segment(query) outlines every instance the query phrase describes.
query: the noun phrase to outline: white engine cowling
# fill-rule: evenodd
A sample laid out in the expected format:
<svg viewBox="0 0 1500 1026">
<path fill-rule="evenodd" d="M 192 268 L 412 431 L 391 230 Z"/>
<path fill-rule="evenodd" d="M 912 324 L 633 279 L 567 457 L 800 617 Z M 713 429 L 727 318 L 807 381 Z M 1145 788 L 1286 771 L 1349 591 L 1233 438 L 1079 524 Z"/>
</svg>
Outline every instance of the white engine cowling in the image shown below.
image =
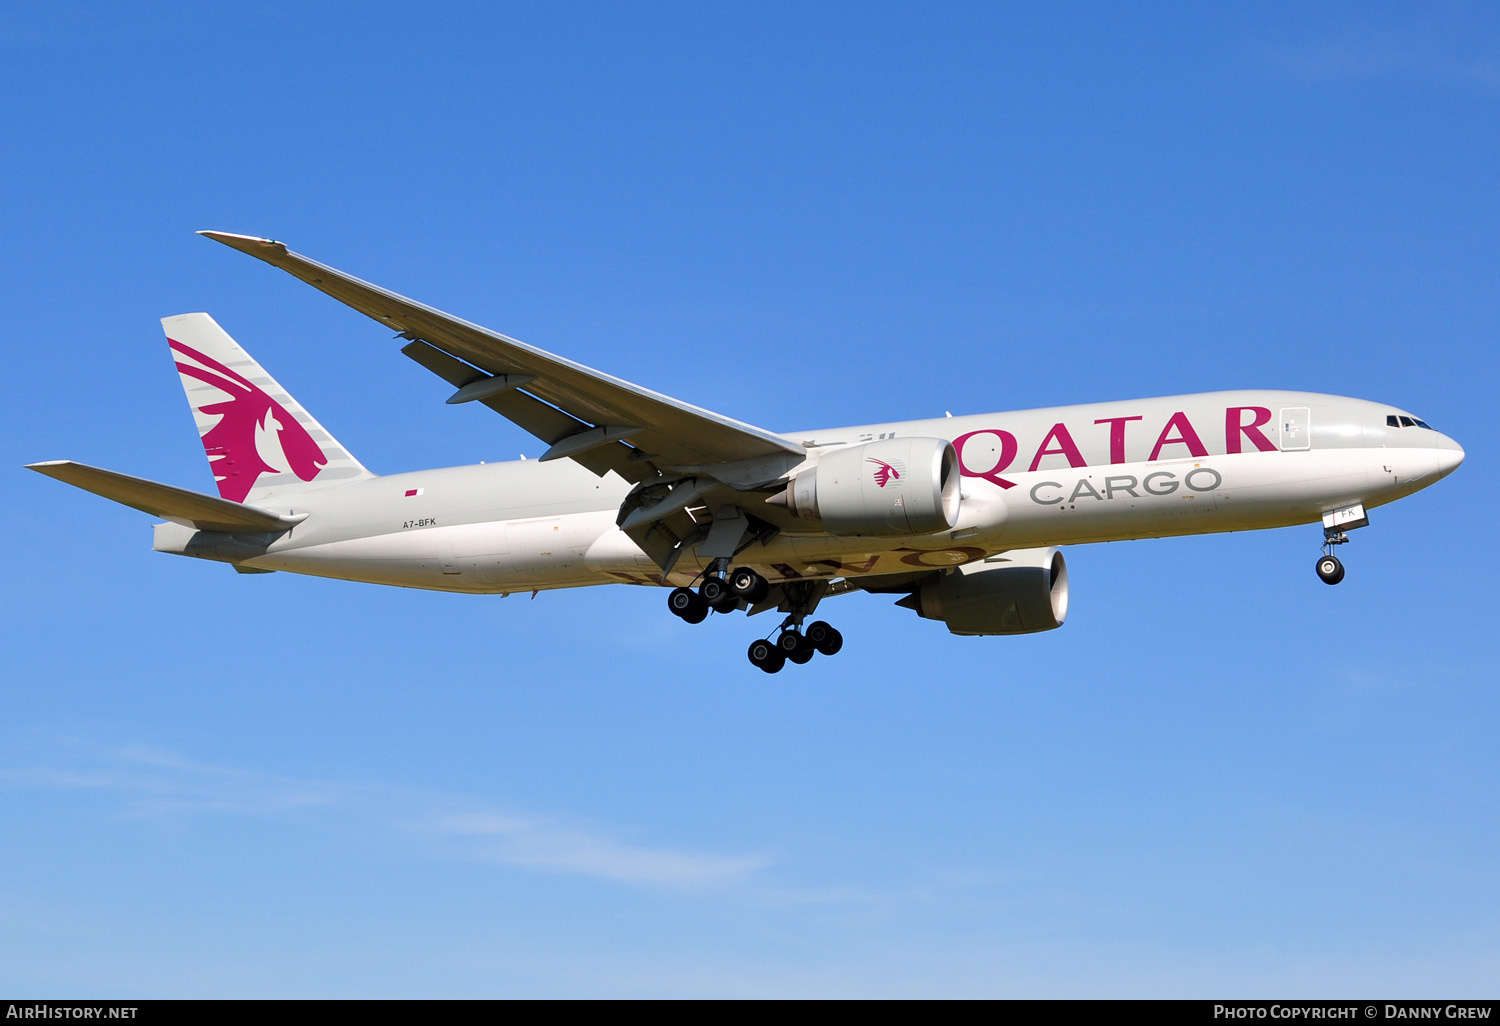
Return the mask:
<svg viewBox="0 0 1500 1026">
<path fill-rule="evenodd" d="M 837 449 L 822 455 L 815 467 L 797 474 L 786 490 L 768 501 L 787 507 L 795 516 L 821 520 L 825 530 L 836 536 L 874 535 L 879 536 L 927 534 L 952 529 L 958 521 L 960 502 L 960 468 L 953 444 L 941 438 L 894 438 Z"/>
<path fill-rule="evenodd" d="M 1060 550 L 1050 547 L 1009 551 L 985 561 L 968 564 L 924 582 L 916 592 L 899 603 L 915 610 L 920 617 L 944 621 L 951 632 L 960 635 L 1007 635 L 1039 632 L 1060 627 L 1066 619 L 1068 604 L 1068 580 L 1065 560 Z"/>
</svg>

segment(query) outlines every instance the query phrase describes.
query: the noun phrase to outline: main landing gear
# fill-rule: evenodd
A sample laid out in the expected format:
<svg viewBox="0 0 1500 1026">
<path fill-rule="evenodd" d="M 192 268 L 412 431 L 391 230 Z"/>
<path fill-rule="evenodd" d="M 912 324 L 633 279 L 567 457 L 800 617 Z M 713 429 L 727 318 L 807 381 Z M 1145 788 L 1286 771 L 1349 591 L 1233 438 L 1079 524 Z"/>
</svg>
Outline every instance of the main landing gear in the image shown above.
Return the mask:
<svg viewBox="0 0 1500 1026">
<path fill-rule="evenodd" d="M 701 623 L 711 610 L 723 613 L 731 612 L 741 604 L 752 605 L 765 599 L 771 587 L 762 575 L 742 566 L 726 576 L 722 576 L 722 569 L 716 565 L 708 571 L 697 591 L 684 587 L 675 588 L 668 596 L 669 611 L 689 623 Z"/>
<path fill-rule="evenodd" d="M 787 661 L 805 665 L 815 654 L 834 655 L 843 647 L 842 634 L 825 621 L 816 621 L 803 630 L 802 622 L 814 609 L 825 588 L 810 583 L 784 586 L 789 604 L 782 604 L 780 609 L 792 611 L 783 622 L 775 639 L 758 639 L 749 646 L 748 655 L 751 663 L 768 673 L 779 672 Z M 723 613 L 731 612 L 742 605 L 749 607 L 765 600 L 771 591 L 770 583 L 757 572 L 747 567 L 740 567 L 726 574 L 723 562 L 716 559 L 696 591 L 687 587 L 674 588 L 668 596 L 668 610 L 688 623 L 701 623 L 711 610 Z"/>
<path fill-rule="evenodd" d="M 759 639 L 751 643 L 747 654 L 752 664 L 768 673 L 775 673 L 781 670 L 787 661 L 804 665 L 817 653 L 832 656 L 841 649 L 843 643 L 842 634 L 825 621 L 817 621 L 807 627 L 805 634 L 789 617 L 775 640 Z"/>
</svg>

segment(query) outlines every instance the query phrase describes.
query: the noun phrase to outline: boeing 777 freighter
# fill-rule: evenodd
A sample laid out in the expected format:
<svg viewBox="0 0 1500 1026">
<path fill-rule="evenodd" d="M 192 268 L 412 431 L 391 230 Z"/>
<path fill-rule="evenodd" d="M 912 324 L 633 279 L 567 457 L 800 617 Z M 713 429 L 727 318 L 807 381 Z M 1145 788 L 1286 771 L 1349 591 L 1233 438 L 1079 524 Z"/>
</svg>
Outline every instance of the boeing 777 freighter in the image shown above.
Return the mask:
<svg viewBox="0 0 1500 1026">
<path fill-rule="evenodd" d="M 550 446 L 539 459 L 376 476 L 345 449 L 206 313 L 183 314 L 162 320 L 219 492 L 218 498 L 64 460 L 34 464 L 30 468 L 158 517 L 154 549 L 228 563 L 243 573 L 285 571 L 399 586 L 476 593 L 509 593 L 609 583 L 667 586 L 670 612 L 691 624 L 717 613 L 780 611 L 785 619 L 749 647 L 750 662 L 768 672 L 840 650 L 843 638 L 826 620 L 807 622 L 825 598 L 853 591 L 900 595 L 899 603 L 961 635 L 1020 634 L 1059 628 L 1068 614 L 1068 576 L 1060 545 L 1322 523 L 1323 549 L 1316 572 L 1331 585 L 1345 576 L 1333 549 L 1377 507 L 1427 487 L 1463 462 L 1461 446 L 1406 410 L 1371 401 L 1295 391 L 1243 390 L 775 434 L 672 399 L 428 307 L 291 252 L 280 242 L 218 232 L 200 233 L 280 268 L 392 329 L 407 342 L 400 351 L 454 387 L 448 403 L 480 402 Z"/>
</svg>

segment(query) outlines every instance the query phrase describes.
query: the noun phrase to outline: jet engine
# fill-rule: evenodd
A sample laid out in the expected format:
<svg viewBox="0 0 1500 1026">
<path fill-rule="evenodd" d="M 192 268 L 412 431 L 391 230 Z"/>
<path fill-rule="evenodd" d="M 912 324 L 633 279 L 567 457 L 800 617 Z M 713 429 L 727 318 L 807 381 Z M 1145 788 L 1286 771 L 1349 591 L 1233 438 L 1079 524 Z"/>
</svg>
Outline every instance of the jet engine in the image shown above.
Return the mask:
<svg viewBox="0 0 1500 1026">
<path fill-rule="evenodd" d="M 796 475 L 786 489 L 766 501 L 786 507 L 796 517 L 820 520 L 826 532 L 838 536 L 880 536 L 929 534 L 954 528 L 958 520 L 960 504 L 960 466 L 952 443 L 936 438 L 892 438 L 836 449 L 822 455 L 817 465 Z"/>
<path fill-rule="evenodd" d="M 1039 632 L 1060 627 L 1066 619 L 1068 604 L 1068 579 L 1065 558 L 1057 548 L 1011 550 L 995 557 L 959 567 L 928 580 L 899 604 L 913 609 L 923 618 L 941 620 L 957 635 L 1007 635 Z"/>
</svg>

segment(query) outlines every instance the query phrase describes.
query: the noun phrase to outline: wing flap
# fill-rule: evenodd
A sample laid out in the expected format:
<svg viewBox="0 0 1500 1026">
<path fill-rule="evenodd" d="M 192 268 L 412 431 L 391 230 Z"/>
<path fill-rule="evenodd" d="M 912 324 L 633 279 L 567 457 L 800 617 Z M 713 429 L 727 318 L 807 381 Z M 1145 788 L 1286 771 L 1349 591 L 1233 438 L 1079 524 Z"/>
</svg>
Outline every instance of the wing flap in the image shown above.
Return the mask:
<svg viewBox="0 0 1500 1026">
<path fill-rule="evenodd" d="M 234 533 L 253 533 L 286 530 L 305 518 L 307 514 L 283 516 L 252 506 L 70 461 L 48 461 L 29 465 L 29 469 L 130 507 L 176 523 L 207 531 Z"/>
<path fill-rule="evenodd" d="M 517 387 L 485 395 L 475 400 L 526 430 L 552 447 L 564 439 L 591 429 L 589 424 L 522 391 Z M 402 353 L 460 390 L 479 384 L 491 376 L 420 339 L 402 348 Z M 632 458 L 633 450 L 617 443 L 573 455 L 574 460 L 600 476 L 612 470 L 631 481 L 639 480 L 646 468 Z"/>
</svg>

